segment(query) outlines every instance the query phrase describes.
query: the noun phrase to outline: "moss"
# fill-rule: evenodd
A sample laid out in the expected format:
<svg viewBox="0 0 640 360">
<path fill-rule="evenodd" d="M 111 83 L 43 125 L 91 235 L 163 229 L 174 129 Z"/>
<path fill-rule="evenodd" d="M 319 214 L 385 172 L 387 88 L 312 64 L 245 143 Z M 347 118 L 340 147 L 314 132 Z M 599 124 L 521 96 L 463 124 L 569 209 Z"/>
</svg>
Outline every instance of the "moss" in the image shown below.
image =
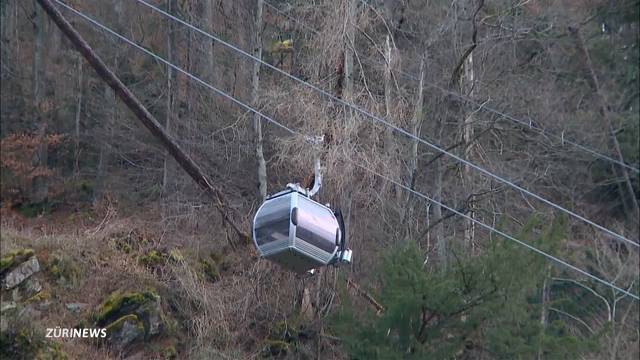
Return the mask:
<svg viewBox="0 0 640 360">
<path fill-rule="evenodd" d="M 213 282 L 218 281 L 221 277 L 221 273 L 229 269 L 229 264 L 223 257 L 223 256 L 215 252 L 211 252 L 208 258 L 202 259 L 200 261 L 205 275 L 207 279 Z"/>
<path fill-rule="evenodd" d="M 144 332 L 144 325 L 142 321 L 134 314 L 129 314 L 119 318 L 113 322 L 109 324 L 105 327 L 108 337 L 119 331 L 126 322 L 135 322 L 137 329 L 142 335 Z"/>
<path fill-rule="evenodd" d="M 67 255 L 59 253 L 56 253 L 51 256 L 45 267 L 46 271 L 51 278 L 68 287 L 76 287 L 80 278 L 81 270 L 76 261 Z"/>
<path fill-rule="evenodd" d="M 209 281 L 214 282 L 218 281 L 220 278 L 220 273 L 217 265 L 213 260 L 203 259 L 201 261 L 202 268 L 204 273 L 206 277 Z"/>
<path fill-rule="evenodd" d="M 148 307 L 150 303 L 155 302 L 160 298 L 154 291 L 133 292 L 122 294 L 120 292 L 116 291 L 109 296 L 99 307 L 95 316 L 95 321 L 97 325 L 104 326 L 115 319 L 131 313 L 139 308 L 143 308 Z"/>
<path fill-rule="evenodd" d="M 131 253 L 133 250 L 132 246 L 130 244 L 123 242 L 116 242 L 116 248 L 121 251 L 127 254 Z"/>
<path fill-rule="evenodd" d="M 35 358 L 37 360 L 67 360 L 68 356 L 61 348 L 60 344 L 56 343 L 51 343 L 49 346 L 39 352 Z"/>
<path fill-rule="evenodd" d="M 160 353 L 161 358 L 163 359 L 170 360 L 177 359 L 178 355 L 176 349 L 173 345 L 164 348 Z"/>
<path fill-rule="evenodd" d="M 51 294 L 46 290 L 42 290 L 31 297 L 25 301 L 26 304 L 30 303 L 41 302 L 47 300 L 51 298 Z"/>
<path fill-rule="evenodd" d="M 139 251 L 142 246 L 149 243 L 149 239 L 143 235 L 138 232 L 137 230 L 133 229 L 134 230 L 120 232 L 109 235 L 108 239 L 113 242 L 116 248 L 117 249 L 128 254 L 134 251 Z"/>
<path fill-rule="evenodd" d="M 162 315 L 162 322 L 164 325 L 165 333 L 169 336 L 175 336 L 179 335 L 179 325 L 178 321 L 169 317 Z"/>
<path fill-rule="evenodd" d="M 0 358 L 5 359 L 34 359 L 39 352 L 47 346 L 42 329 L 35 326 L 31 319 L 17 316 L 10 316 L 7 320 L 8 323 L 7 330 L 0 332 Z"/>
<path fill-rule="evenodd" d="M 265 357 L 284 355 L 290 350 L 291 344 L 287 342 L 278 340 L 265 340 L 262 352 L 262 356 Z"/>
<path fill-rule="evenodd" d="M 105 340 L 110 342 L 114 345 L 119 346 L 125 346 L 135 341 L 140 340 L 144 337 L 145 332 L 144 323 L 136 314 L 128 314 L 117 319 L 111 323 L 105 326 L 105 328 L 107 335 L 106 339 L 99 339 L 98 344 L 104 344 Z M 126 330 L 122 328 L 126 325 L 124 324 L 133 324 L 133 329 L 128 327 Z"/>
<path fill-rule="evenodd" d="M 223 260 L 223 256 L 216 252 L 211 252 L 209 255 L 209 257 L 212 261 L 216 263 L 221 263 Z"/>
<path fill-rule="evenodd" d="M 20 264 L 25 261 L 31 257 L 35 254 L 34 250 L 30 249 L 17 249 L 7 253 L 0 258 L 0 275 L 7 273 L 12 270 Z"/>
<path fill-rule="evenodd" d="M 269 331 L 269 338 L 265 341 L 262 353 L 263 357 L 267 357 L 281 355 L 286 355 L 287 353 L 295 350 L 297 346 L 300 334 L 298 327 L 287 321 L 277 321 Z"/>
<path fill-rule="evenodd" d="M 270 339 L 280 340 L 288 342 L 296 342 L 299 338 L 299 333 L 298 326 L 289 322 L 283 320 L 276 323 L 270 331 Z"/>
<path fill-rule="evenodd" d="M 159 252 L 155 250 L 149 250 L 146 254 L 139 257 L 138 261 L 141 265 L 152 268 L 157 267 L 164 264 L 166 260 L 167 255 Z"/>
<path fill-rule="evenodd" d="M 181 252 L 177 249 L 171 249 L 169 253 L 169 260 L 173 262 L 180 262 L 184 261 L 184 257 Z"/>
<path fill-rule="evenodd" d="M 168 262 L 172 262 L 176 263 L 179 262 L 184 261 L 184 258 L 178 249 L 173 249 L 168 252 L 160 250 L 149 250 L 146 254 L 142 255 L 138 258 L 138 262 L 142 265 L 149 268 L 155 268 L 164 265 Z"/>
</svg>

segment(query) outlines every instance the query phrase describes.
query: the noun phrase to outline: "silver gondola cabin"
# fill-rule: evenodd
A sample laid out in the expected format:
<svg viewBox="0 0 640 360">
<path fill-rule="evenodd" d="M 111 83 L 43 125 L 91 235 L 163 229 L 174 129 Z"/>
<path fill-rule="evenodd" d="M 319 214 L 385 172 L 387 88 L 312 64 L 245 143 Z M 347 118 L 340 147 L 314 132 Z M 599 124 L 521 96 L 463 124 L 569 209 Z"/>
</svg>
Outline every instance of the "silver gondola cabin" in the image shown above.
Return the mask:
<svg viewBox="0 0 640 360">
<path fill-rule="evenodd" d="M 339 210 L 334 213 L 330 208 L 311 199 L 319 187 L 320 180 L 312 190 L 303 189 L 296 184 L 289 184 L 287 189 L 266 199 L 256 213 L 253 224 L 253 239 L 261 257 L 271 260 L 290 270 L 301 273 L 323 266 L 338 263 L 347 263 L 351 261 L 351 250 L 346 249 L 346 239 L 344 225 L 341 214 Z"/>
</svg>

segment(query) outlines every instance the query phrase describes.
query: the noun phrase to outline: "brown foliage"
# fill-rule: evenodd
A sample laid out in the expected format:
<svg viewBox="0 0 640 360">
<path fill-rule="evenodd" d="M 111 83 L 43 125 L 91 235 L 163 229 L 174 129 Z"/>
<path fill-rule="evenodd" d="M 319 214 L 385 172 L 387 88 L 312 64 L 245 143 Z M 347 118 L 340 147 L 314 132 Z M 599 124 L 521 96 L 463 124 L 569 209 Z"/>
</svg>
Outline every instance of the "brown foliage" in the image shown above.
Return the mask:
<svg viewBox="0 0 640 360">
<path fill-rule="evenodd" d="M 0 141 L 0 167 L 2 170 L 2 186 L 0 190 L 0 196 L 3 200 L 20 201 L 29 190 L 33 180 L 37 178 L 49 178 L 55 174 L 48 166 L 39 165 L 38 156 L 39 150 L 44 146 L 48 149 L 58 146 L 64 141 L 65 136 L 60 134 L 50 134 L 42 136 L 38 136 L 33 134 L 22 133 L 20 134 L 11 134 Z"/>
</svg>

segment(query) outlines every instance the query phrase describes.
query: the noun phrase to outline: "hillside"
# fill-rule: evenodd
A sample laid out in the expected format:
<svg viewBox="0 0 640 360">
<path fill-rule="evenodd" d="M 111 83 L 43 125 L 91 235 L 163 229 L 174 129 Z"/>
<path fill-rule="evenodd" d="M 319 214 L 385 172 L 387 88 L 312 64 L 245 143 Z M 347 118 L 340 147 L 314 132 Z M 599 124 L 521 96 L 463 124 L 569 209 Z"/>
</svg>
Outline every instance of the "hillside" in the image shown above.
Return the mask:
<svg viewBox="0 0 640 360">
<path fill-rule="evenodd" d="M 177 359 L 508 359 L 634 359 L 640 356 L 640 207 L 640 1 L 479 0 L 435 1 L 316 0 L 312 1 L 251 0 L 0 1 L 0 114 L 1 358 L 74 359 L 78 358 Z M 318 266 L 314 274 L 298 274 L 263 257 L 251 238 L 254 215 L 265 199 L 294 182 L 307 189 L 320 180 L 313 168 L 319 160 L 323 184 L 313 200 L 344 216 L 346 231 L 329 229 L 335 252 L 345 237 L 354 261 L 340 266 Z M 287 212 L 287 230 L 305 219 L 303 210 Z"/>
</svg>

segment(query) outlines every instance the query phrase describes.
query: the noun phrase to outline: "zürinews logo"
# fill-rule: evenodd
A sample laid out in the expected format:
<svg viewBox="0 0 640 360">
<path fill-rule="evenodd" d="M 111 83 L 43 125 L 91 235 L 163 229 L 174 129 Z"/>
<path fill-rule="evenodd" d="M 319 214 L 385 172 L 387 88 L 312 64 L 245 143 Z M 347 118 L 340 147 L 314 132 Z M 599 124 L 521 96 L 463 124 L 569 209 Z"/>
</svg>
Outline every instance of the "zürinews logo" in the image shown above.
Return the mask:
<svg viewBox="0 0 640 360">
<path fill-rule="evenodd" d="M 104 338 L 107 336 L 107 332 L 105 328 L 84 328 L 80 329 L 76 328 L 66 328 L 57 327 L 53 328 L 46 328 L 46 337 L 49 338 Z"/>
</svg>

